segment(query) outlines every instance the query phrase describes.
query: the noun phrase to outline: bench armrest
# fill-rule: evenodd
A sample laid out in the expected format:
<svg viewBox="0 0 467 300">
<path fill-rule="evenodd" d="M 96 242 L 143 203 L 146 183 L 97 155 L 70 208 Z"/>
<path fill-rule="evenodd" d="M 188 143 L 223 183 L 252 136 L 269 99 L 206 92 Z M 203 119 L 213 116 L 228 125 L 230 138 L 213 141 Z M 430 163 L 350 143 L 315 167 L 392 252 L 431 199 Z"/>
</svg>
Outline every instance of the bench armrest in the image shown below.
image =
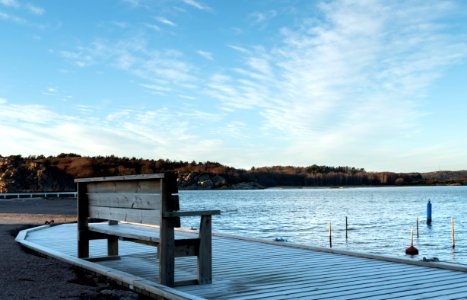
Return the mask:
<svg viewBox="0 0 467 300">
<path fill-rule="evenodd" d="M 164 213 L 163 217 L 173 217 L 190 216 L 194 216 L 213 215 L 218 215 L 222 212 L 219 210 L 208 210 L 204 211 L 180 211 L 168 212 Z"/>
</svg>

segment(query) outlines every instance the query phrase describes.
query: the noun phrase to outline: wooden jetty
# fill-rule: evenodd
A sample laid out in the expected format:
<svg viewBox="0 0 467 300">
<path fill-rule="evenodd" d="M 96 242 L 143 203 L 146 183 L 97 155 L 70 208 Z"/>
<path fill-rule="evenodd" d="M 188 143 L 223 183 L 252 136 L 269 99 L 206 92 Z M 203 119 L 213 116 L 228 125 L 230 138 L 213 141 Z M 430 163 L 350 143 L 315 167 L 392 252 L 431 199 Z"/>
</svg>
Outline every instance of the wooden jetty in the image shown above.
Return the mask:
<svg viewBox="0 0 467 300">
<path fill-rule="evenodd" d="M 157 283 L 158 269 L 155 247 L 127 242 L 119 241 L 121 259 L 117 260 L 91 262 L 77 258 L 77 224 L 66 224 L 54 226 L 42 226 L 22 231 L 17 237 L 17 241 L 31 249 L 106 276 L 135 291 L 142 294 L 170 299 L 341 299 L 467 299 L 467 268 L 461 266 L 368 255 L 337 250 L 295 245 L 285 243 L 264 241 L 221 234 L 214 234 L 212 242 L 213 250 L 213 284 L 184 286 L 171 288 Z M 196 257 L 179 257 L 176 262 L 176 280 L 182 280 L 194 277 Z M 105 255 L 107 248 L 104 240 L 91 241 L 90 250 L 96 256 Z M 193 234 L 188 231 L 184 231 L 177 234 Z"/>
</svg>

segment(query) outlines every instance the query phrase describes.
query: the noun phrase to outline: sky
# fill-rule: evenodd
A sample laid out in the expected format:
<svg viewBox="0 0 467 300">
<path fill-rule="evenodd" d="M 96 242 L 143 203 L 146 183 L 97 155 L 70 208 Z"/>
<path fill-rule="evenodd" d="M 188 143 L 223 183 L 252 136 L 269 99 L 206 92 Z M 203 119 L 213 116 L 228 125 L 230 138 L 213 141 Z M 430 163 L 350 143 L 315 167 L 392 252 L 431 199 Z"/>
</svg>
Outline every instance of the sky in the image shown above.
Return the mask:
<svg viewBox="0 0 467 300">
<path fill-rule="evenodd" d="M 154 159 L 213 161 L 238 168 L 284 165 L 300 166 L 321 165 L 359 167 L 369 171 L 418 172 L 467 169 L 467 2 L 438 0 L 392 1 L 350 0 L 323 1 L 295 0 L 215 0 L 69 0 L 0 0 L 0 155 L 56 155 L 62 153 L 75 153 L 88 156 L 107 155 Z"/>
</svg>

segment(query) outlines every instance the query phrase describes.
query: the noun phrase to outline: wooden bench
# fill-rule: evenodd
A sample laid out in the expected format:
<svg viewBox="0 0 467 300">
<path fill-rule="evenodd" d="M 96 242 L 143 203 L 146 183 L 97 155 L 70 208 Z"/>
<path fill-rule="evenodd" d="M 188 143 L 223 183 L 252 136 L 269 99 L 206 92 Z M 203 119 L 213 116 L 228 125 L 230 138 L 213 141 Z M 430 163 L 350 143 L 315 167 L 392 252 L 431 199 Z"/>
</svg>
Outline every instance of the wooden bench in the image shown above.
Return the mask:
<svg viewBox="0 0 467 300">
<path fill-rule="evenodd" d="M 203 211 L 180 211 L 176 175 L 171 173 L 76 179 L 78 194 L 78 258 L 89 258 L 89 241 L 96 239 L 107 239 L 107 255 L 104 259 L 118 258 L 118 240 L 127 240 L 156 246 L 158 250 L 159 274 L 159 283 L 169 286 L 189 284 L 208 284 L 212 282 L 211 215 L 221 214 L 219 210 Z M 175 283 L 175 257 L 197 256 L 198 268 L 198 279 Z M 199 236 L 176 238 L 174 228 L 180 227 L 180 220 L 181 216 L 201 216 L 199 231 Z M 109 220 L 104 223 L 91 223 L 90 219 Z M 126 222 L 155 225 L 151 227 Z"/>
</svg>

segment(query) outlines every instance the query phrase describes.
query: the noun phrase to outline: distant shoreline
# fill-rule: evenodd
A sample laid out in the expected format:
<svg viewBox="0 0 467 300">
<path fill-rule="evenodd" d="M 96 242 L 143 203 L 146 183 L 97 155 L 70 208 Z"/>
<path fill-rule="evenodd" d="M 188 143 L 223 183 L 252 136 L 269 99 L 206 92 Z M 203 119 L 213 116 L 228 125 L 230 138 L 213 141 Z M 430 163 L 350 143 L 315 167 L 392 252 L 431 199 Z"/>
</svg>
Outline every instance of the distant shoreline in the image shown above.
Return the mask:
<svg viewBox="0 0 467 300">
<path fill-rule="evenodd" d="M 253 167 L 249 170 L 230 167 L 216 162 L 194 162 L 174 161 L 167 159 L 152 160 L 109 156 L 88 157 L 70 153 L 46 157 L 42 155 L 25 157 L 18 155 L 4 157 L 0 155 L 0 192 L 9 193 L 24 191 L 32 192 L 39 191 L 73 191 L 77 189 L 74 180 L 78 178 L 118 176 L 172 172 L 178 175 L 177 181 L 180 190 L 190 190 L 229 189 L 234 190 L 276 188 L 330 188 L 396 186 L 467 185 L 467 170 L 455 171 L 441 171 L 425 173 L 414 172 L 410 173 L 390 172 L 370 172 L 362 168 L 343 166 L 338 167 L 313 164 L 305 167 L 287 166 Z"/>
<path fill-rule="evenodd" d="M 208 191 L 213 190 L 211 191 L 232 190 L 271 190 L 294 189 L 343 189 L 366 188 L 385 188 L 392 187 L 396 188 L 431 187 L 441 187 L 443 186 L 448 187 L 463 186 L 467 186 L 462 184 L 419 184 L 417 185 L 363 185 L 341 186 L 276 186 L 272 187 L 252 188 L 231 188 L 227 187 L 215 188 L 180 188 L 179 191 Z"/>
<path fill-rule="evenodd" d="M 266 190 L 301 189 L 344 189 L 367 188 L 402 188 L 425 187 L 440 187 L 444 186 L 446 187 L 467 186 L 467 184 L 424 184 L 402 185 L 353 185 L 331 186 L 275 186 L 267 187 L 259 186 L 256 184 L 250 187 L 247 183 L 241 186 L 243 187 L 228 187 L 224 186 L 217 188 L 213 187 L 209 188 L 199 187 L 185 187 L 179 188 L 179 191 L 211 191 L 234 190 Z M 75 197 L 57 198 L 46 198 L 36 197 L 32 198 L 26 197 L 16 198 L 0 198 L 0 202 L 15 201 L 21 200 L 22 201 L 35 200 L 39 199 L 46 200 L 55 201 L 59 199 L 71 199 L 75 200 Z M 27 194 L 31 192 L 16 192 L 19 194 L 23 193 Z M 3 213 L 4 212 L 0 213 L 0 219 Z"/>
</svg>

